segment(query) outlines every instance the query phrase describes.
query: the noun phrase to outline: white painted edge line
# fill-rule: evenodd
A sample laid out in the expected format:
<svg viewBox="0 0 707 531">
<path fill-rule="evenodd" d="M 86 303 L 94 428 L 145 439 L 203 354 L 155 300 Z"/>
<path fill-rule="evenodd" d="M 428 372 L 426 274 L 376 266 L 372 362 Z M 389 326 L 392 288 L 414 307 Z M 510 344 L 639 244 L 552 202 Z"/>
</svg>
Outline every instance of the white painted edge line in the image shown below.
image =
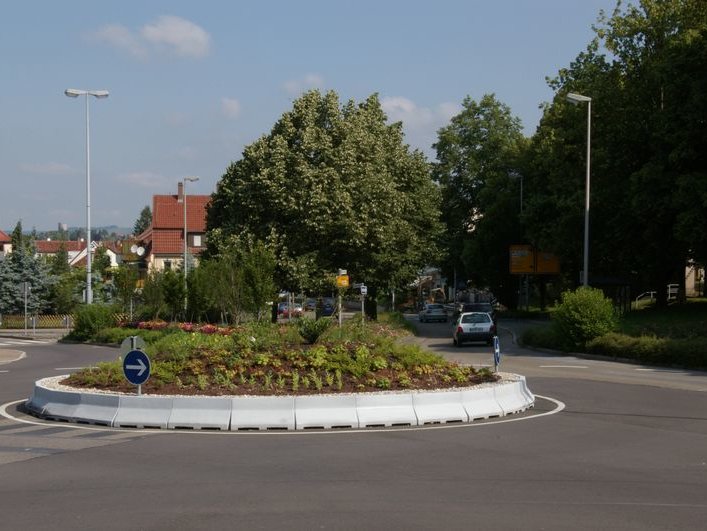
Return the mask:
<svg viewBox="0 0 707 531">
<path fill-rule="evenodd" d="M 0 361 L 0 365 L 2 365 L 16 362 L 26 357 L 26 353 L 24 351 L 20 351 L 15 349 L 4 349 L 10 351 L 19 352 L 19 356 L 13 359 L 3 360 L 5 361 Z"/>
<path fill-rule="evenodd" d="M 495 419 L 491 422 L 477 422 L 404 427 L 351 429 L 341 430 L 308 431 L 304 430 L 263 431 L 259 430 L 247 431 L 174 430 L 170 429 L 162 430 L 151 429 L 147 430 L 128 428 L 111 428 L 99 426 L 81 425 L 70 423 L 56 423 L 42 422 L 18 418 L 7 412 L 7 408 L 27 401 L 27 399 L 17 400 L 0 405 L 0 416 L 19 423 L 47 427 L 61 426 L 67 429 L 94 431 L 111 431 L 117 433 L 131 433 L 143 435 L 179 435 L 244 436 L 317 436 L 357 434 L 374 434 L 405 431 L 422 431 L 452 429 L 485 428 L 505 423 L 527 421 L 559 413 L 566 408 L 566 404 L 556 399 L 542 395 L 533 395 L 537 398 L 543 399 L 555 404 L 555 408 L 549 411 L 521 417 Z"/>
<path fill-rule="evenodd" d="M 588 366 L 574 365 L 541 365 L 538 367 L 543 368 L 562 368 L 581 369 L 586 369 L 590 368 Z"/>
</svg>

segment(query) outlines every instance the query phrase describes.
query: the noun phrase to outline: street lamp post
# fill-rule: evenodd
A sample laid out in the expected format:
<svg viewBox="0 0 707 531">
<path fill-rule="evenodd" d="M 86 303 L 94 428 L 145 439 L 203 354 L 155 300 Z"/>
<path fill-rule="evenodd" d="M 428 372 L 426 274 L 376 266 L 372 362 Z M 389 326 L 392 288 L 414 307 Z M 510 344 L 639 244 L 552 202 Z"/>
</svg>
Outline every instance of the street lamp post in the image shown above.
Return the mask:
<svg viewBox="0 0 707 531">
<path fill-rule="evenodd" d="M 567 100 L 574 104 L 585 102 L 587 103 L 587 134 L 586 157 L 585 203 L 584 237 L 583 272 L 583 286 L 587 287 L 589 275 L 588 265 L 589 247 L 589 220 L 590 198 L 590 157 L 591 153 L 590 149 L 591 145 L 591 98 L 583 95 L 572 93 L 567 93 Z"/>
<path fill-rule="evenodd" d="M 184 310 L 187 311 L 187 275 L 188 271 L 187 252 L 188 248 L 187 239 L 187 203 L 186 182 L 195 182 L 199 180 L 199 177 L 183 177 L 183 200 L 184 222 L 184 268 L 183 266 L 184 274 Z"/>
<path fill-rule="evenodd" d="M 92 263 L 91 256 L 91 233 L 90 200 L 91 196 L 90 189 L 90 147 L 89 124 L 89 95 L 98 99 L 108 97 L 109 92 L 105 90 L 90 90 L 66 89 L 64 93 L 66 96 L 74 98 L 85 95 L 86 139 L 86 224 L 87 258 L 86 295 L 86 303 L 91 304 L 93 298 L 91 272 L 91 267 Z"/>
</svg>

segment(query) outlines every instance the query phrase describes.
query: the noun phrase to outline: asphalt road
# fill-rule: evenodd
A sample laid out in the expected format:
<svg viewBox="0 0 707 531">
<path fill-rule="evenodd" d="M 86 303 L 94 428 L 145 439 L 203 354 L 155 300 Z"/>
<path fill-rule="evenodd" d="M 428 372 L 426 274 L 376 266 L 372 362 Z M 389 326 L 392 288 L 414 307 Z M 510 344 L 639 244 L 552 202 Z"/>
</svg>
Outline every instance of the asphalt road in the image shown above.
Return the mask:
<svg viewBox="0 0 707 531">
<path fill-rule="evenodd" d="M 587 529 L 704 529 L 707 521 L 707 373 L 655 370 L 636 366 L 534 353 L 514 345 L 511 332 L 523 323 L 501 322 L 502 370 L 527 374 L 530 388 L 538 397 L 534 413 L 497 422 L 431 428 L 358 432 L 235 434 L 118 431 L 80 428 L 65 424 L 36 425 L 0 418 L 0 529 L 107 529 Z M 24 359 L 0 365 L 0 402 L 5 403 L 28 397 L 32 380 L 117 356 L 116 349 L 52 344 L 4 344 L 0 337 L 0 349 L 26 352 Z M 491 350 L 484 345 L 452 348 L 450 324 L 422 324 L 419 340 L 450 358 L 482 364 L 492 363 Z M 564 410 L 554 414 L 556 401 L 566 404 Z M 12 405 L 7 412 L 19 415 Z"/>
</svg>

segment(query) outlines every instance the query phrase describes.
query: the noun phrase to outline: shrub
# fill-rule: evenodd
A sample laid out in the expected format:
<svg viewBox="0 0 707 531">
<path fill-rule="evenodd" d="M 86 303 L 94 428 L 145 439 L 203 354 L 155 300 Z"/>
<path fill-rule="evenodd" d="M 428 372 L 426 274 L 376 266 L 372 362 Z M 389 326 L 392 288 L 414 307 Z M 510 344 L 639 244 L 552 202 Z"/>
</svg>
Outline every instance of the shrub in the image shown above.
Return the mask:
<svg viewBox="0 0 707 531">
<path fill-rule="evenodd" d="M 331 325 L 333 321 L 329 318 L 323 317 L 317 320 L 304 318 L 297 321 L 297 328 L 299 333 L 305 341 L 313 345 L 319 338 Z"/>
<path fill-rule="evenodd" d="M 617 333 L 610 333 L 587 342 L 587 351 L 590 353 L 631 359 L 647 364 L 670 365 L 677 365 L 687 368 L 702 369 L 707 367 L 707 339 L 703 338 L 675 339 L 646 336 L 635 337 Z"/>
<path fill-rule="evenodd" d="M 109 328 L 117 326 L 115 315 L 115 307 L 98 304 L 87 304 L 79 307 L 74 316 L 74 328 L 68 337 L 75 340 L 84 341 L 91 339 L 100 330 L 104 328 Z"/>
<path fill-rule="evenodd" d="M 557 327 L 544 324 L 526 330 L 523 334 L 521 340 L 522 344 L 527 346 L 545 348 L 557 350 L 563 350 L 568 347 L 567 342 L 563 340 Z"/>
<path fill-rule="evenodd" d="M 590 340 L 613 331 L 617 325 L 617 318 L 614 312 L 612 302 L 604 296 L 601 290 L 587 287 L 582 287 L 573 292 L 569 291 L 562 293 L 562 301 L 552 315 L 553 323 L 562 340 L 567 339 L 572 345 L 582 347 Z"/>
</svg>

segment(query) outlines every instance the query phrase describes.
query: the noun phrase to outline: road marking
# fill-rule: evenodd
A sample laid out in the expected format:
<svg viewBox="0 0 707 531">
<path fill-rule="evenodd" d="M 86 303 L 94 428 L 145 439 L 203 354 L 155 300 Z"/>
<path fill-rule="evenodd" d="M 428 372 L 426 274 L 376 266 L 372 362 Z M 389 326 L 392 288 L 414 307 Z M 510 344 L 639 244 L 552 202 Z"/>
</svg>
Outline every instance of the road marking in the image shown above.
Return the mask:
<svg viewBox="0 0 707 531">
<path fill-rule="evenodd" d="M 658 369 L 648 368 L 638 368 L 634 369 L 637 371 L 652 372 L 661 372 L 679 374 L 686 374 L 685 371 L 680 370 L 662 369 L 656 368 Z"/>
<path fill-rule="evenodd" d="M 583 369 L 587 369 L 588 367 L 589 366 L 569 365 L 541 365 L 540 368 L 562 368 Z"/>
<path fill-rule="evenodd" d="M 54 370 L 58 371 L 71 370 L 81 370 L 85 368 L 86 367 L 64 367 L 60 368 L 55 368 Z"/>
<path fill-rule="evenodd" d="M 7 373 L 10 371 L 8 370 L 0 370 L 0 373 Z"/>
<path fill-rule="evenodd" d="M 404 431 L 410 431 L 485 428 L 496 425 L 514 422 L 523 422 L 559 413 L 565 409 L 566 404 L 556 399 L 541 395 L 533 395 L 537 398 L 551 402 L 555 406 L 552 410 L 520 417 L 513 415 L 509 415 L 486 422 L 475 422 L 434 425 L 414 426 L 383 428 L 365 428 L 317 431 L 297 430 L 271 431 L 264 430 L 244 431 L 180 430 L 167 429 L 153 430 L 91 426 L 69 423 L 60 425 L 65 428 L 91 432 L 110 432 L 128 438 L 146 434 L 155 435 L 161 434 L 165 435 L 174 434 L 190 436 L 240 436 L 244 437 L 263 436 L 333 436 L 349 434 L 371 434 Z M 47 421 L 42 422 L 13 416 L 7 409 L 11 406 L 26 402 L 27 398 L 0 405 L 0 416 L 22 424 L 46 427 L 55 425 Z"/>
</svg>

